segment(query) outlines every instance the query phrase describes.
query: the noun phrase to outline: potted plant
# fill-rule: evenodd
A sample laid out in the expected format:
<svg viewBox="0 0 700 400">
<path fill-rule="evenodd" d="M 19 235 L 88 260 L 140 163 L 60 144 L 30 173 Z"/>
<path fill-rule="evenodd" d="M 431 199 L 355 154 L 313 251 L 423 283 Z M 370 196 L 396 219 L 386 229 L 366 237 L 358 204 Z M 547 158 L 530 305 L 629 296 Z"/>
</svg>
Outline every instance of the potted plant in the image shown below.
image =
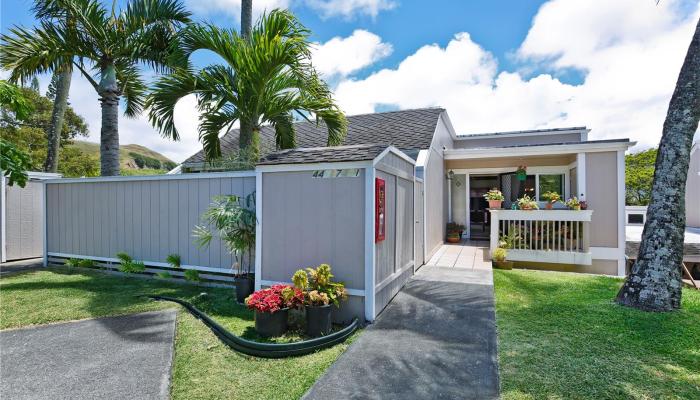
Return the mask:
<svg viewBox="0 0 700 400">
<path fill-rule="evenodd" d="M 234 272 L 234 283 L 237 301 L 242 304 L 253 291 L 254 287 L 254 275 L 252 271 L 252 255 L 254 250 L 257 220 L 255 213 L 255 193 L 251 193 L 244 199 L 236 195 L 217 196 L 202 216 L 202 220 L 208 226 L 195 226 L 193 233 L 197 245 L 201 248 L 205 248 L 209 246 L 214 235 L 212 230 L 216 232 L 228 250 L 234 257 L 232 268 Z"/>
<path fill-rule="evenodd" d="M 525 181 L 527 176 L 527 168 L 525 165 L 521 165 L 517 167 L 516 174 L 516 178 L 520 181 Z"/>
<path fill-rule="evenodd" d="M 534 199 L 529 197 L 528 195 L 524 195 L 523 197 L 517 200 L 518 208 L 522 210 L 535 210 L 539 209 L 539 207 L 537 203 Z"/>
<path fill-rule="evenodd" d="M 571 209 L 574 210 L 581 210 L 581 204 L 577 197 L 573 197 L 569 199 L 568 199 L 565 204 Z"/>
<path fill-rule="evenodd" d="M 545 207 L 548 211 L 552 209 L 554 204 L 557 202 L 561 201 L 561 196 L 556 192 L 549 191 L 544 193 L 541 197 L 545 200 L 547 201 Z"/>
<path fill-rule="evenodd" d="M 513 261 L 507 261 L 507 250 L 501 247 L 497 247 L 492 253 L 492 263 L 495 268 L 507 270 L 511 270 L 513 266 Z"/>
<path fill-rule="evenodd" d="M 446 234 L 447 242 L 452 243 L 460 243 L 462 233 L 465 229 L 464 225 L 459 224 L 452 222 L 447 224 L 446 230 Z"/>
<path fill-rule="evenodd" d="M 306 314 L 306 331 L 309 336 L 314 337 L 323 336 L 328 334 L 332 331 L 331 309 L 331 305 L 340 306 L 340 300 L 347 300 L 347 292 L 343 283 L 337 282 L 333 282 L 330 265 L 326 264 L 321 264 L 316 269 L 312 268 L 308 268 L 305 270 L 299 270 L 294 274 L 292 279 L 295 287 L 300 290 L 304 291 L 304 302 Z"/>
<path fill-rule="evenodd" d="M 287 331 L 287 324 L 288 312 L 290 308 L 297 308 L 302 306 L 304 301 L 304 295 L 302 291 L 289 285 L 278 284 L 265 289 L 258 290 L 245 299 L 245 303 L 248 308 L 255 311 L 255 329 L 258 334 L 264 337 L 270 337 L 282 335 Z"/>
<path fill-rule="evenodd" d="M 503 201 L 504 197 L 501 191 L 496 188 L 493 188 L 487 192 L 484 197 L 488 202 L 489 208 L 494 209 L 500 209 Z"/>
</svg>

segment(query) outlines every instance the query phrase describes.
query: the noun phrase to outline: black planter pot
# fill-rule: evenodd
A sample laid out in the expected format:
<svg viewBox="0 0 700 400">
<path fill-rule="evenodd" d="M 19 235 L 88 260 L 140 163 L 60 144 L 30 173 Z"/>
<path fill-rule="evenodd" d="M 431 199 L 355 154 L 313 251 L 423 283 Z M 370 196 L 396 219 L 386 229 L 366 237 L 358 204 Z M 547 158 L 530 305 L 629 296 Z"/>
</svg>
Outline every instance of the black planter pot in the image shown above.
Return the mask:
<svg viewBox="0 0 700 400">
<path fill-rule="evenodd" d="M 236 295 L 237 302 L 243 304 L 246 298 L 252 294 L 254 290 L 254 279 L 249 276 L 243 276 L 234 278 L 234 284 Z"/>
<path fill-rule="evenodd" d="M 273 313 L 267 313 L 256 311 L 255 314 L 255 330 L 260 336 L 269 337 L 279 336 L 283 334 L 287 331 L 287 327 L 288 309 L 283 309 Z"/>
<path fill-rule="evenodd" d="M 314 337 L 324 336 L 330 334 L 332 329 L 331 318 L 331 305 L 326 305 L 322 306 L 306 306 L 306 331 L 309 336 Z"/>
</svg>

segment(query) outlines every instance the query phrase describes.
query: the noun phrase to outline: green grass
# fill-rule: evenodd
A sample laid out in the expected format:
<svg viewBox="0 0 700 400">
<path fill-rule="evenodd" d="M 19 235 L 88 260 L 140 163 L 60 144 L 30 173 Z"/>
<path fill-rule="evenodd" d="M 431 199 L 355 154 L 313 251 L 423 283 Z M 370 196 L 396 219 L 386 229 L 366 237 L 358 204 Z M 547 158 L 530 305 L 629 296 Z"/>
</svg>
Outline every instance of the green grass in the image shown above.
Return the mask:
<svg viewBox="0 0 700 400">
<path fill-rule="evenodd" d="M 0 277 L 0 330 L 42 324 L 179 307 L 172 303 L 152 301 L 142 296 L 148 294 L 168 295 L 190 301 L 233 333 L 251 339 L 259 339 L 253 329 L 253 313 L 235 302 L 233 290 L 165 282 L 161 280 L 114 276 L 101 272 L 64 267 Z M 275 360 L 260 359 L 239 354 L 225 346 L 201 322 L 180 308 L 176 333 L 175 356 L 172 374 L 171 395 L 173 399 L 298 399 L 349 345 L 350 341 L 306 356 Z M 292 332 L 278 341 L 299 340 L 298 332 Z"/>
<path fill-rule="evenodd" d="M 648 313 L 616 305 L 613 301 L 622 280 L 607 277 L 531 271 L 494 271 L 499 342 L 499 361 L 503 399 L 700 399 L 700 292 L 689 289 L 683 291 L 682 310 L 670 313 Z"/>
</svg>

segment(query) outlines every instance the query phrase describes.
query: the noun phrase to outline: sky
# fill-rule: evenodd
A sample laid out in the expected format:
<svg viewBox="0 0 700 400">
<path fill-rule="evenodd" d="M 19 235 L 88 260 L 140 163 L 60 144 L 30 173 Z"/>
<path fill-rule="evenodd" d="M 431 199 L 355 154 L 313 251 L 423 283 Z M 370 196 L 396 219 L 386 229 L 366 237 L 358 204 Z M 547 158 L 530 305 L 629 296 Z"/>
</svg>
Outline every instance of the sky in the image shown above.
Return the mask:
<svg viewBox="0 0 700 400">
<path fill-rule="evenodd" d="M 314 65 L 333 89 L 337 102 L 348 115 L 389 110 L 439 106 L 446 109 L 458 134 L 575 126 L 587 126 L 591 131 L 588 139 L 627 138 L 637 142 L 634 151 L 658 145 L 669 101 L 700 12 L 700 0 L 594 0 L 491 0 L 473 1 L 449 0 L 253 0 L 254 19 L 267 9 L 288 8 L 312 31 Z M 144 116 L 134 119 L 120 117 L 120 142 L 143 144 L 179 162 L 200 149 L 197 132 L 198 117 L 194 98 L 188 97 L 177 103 L 175 121 L 183 140 L 175 142 L 161 138 Z M 195 19 L 238 29 L 240 25 L 240 0 L 183 0 Z M 87 121 L 90 132 L 88 140 L 99 142 L 100 108 L 95 91 L 83 77 L 73 76 L 69 102 Z M 31 11 L 32 0 L 1 0 L 0 29 L 5 34 L 12 25 L 32 26 L 36 23 Z M 195 61 L 200 66 L 220 62 L 214 55 L 198 52 Z M 40 79 L 42 93 L 51 78 L 43 75 Z"/>
</svg>

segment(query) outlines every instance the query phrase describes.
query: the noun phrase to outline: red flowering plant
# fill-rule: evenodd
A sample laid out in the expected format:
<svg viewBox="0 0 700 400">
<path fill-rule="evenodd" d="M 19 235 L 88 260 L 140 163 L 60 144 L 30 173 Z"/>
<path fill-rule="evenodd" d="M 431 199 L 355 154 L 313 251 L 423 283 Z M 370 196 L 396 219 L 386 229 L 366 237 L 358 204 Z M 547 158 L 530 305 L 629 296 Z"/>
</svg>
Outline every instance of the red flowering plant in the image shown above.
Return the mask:
<svg viewBox="0 0 700 400">
<path fill-rule="evenodd" d="M 256 291 L 245 300 L 247 307 L 252 310 L 265 313 L 273 313 L 285 308 L 298 308 L 302 306 L 304 302 L 304 295 L 303 291 L 290 285 L 276 284 L 269 288 Z"/>
</svg>

